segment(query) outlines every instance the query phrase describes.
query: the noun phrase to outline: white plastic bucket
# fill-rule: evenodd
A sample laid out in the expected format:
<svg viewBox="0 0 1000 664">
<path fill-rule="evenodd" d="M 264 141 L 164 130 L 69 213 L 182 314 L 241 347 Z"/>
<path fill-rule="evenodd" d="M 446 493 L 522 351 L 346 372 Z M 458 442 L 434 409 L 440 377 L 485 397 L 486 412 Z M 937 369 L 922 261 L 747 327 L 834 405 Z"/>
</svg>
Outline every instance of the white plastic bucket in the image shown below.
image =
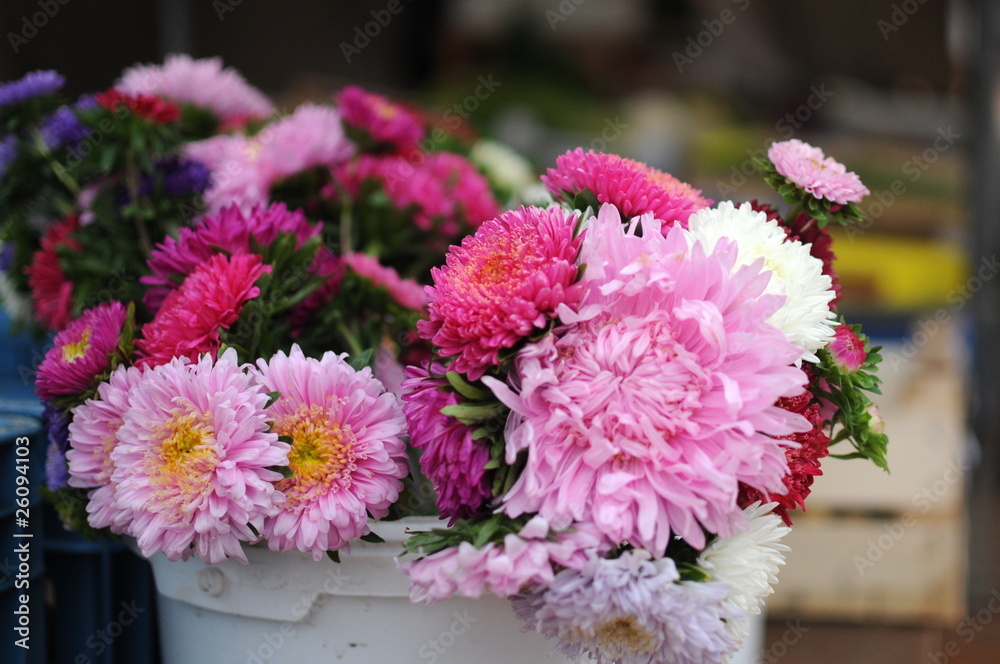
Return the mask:
<svg viewBox="0 0 1000 664">
<path fill-rule="evenodd" d="M 304 664 L 335 662 L 350 664 L 532 664 L 562 664 L 570 661 L 560 654 L 550 654 L 557 644 L 536 633 L 524 633 L 507 600 L 488 595 L 476 600 L 456 598 L 428 606 L 412 604 L 408 598 L 408 579 L 395 568 L 394 557 L 400 554 L 407 529 L 422 530 L 442 524 L 431 518 L 409 518 L 376 525 L 376 532 L 387 541 L 380 544 L 352 543 L 352 553 L 341 556 L 341 564 L 326 560 L 315 562 L 310 555 L 296 552 L 278 553 L 259 547 L 247 547 L 248 566 L 234 560 L 211 566 L 196 559 L 175 563 L 158 554 L 151 561 L 157 588 L 162 659 L 164 664 Z M 759 649 L 752 632 L 747 645 L 753 649 L 730 660 L 732 664 L 750 663 Z"/>
</svg>

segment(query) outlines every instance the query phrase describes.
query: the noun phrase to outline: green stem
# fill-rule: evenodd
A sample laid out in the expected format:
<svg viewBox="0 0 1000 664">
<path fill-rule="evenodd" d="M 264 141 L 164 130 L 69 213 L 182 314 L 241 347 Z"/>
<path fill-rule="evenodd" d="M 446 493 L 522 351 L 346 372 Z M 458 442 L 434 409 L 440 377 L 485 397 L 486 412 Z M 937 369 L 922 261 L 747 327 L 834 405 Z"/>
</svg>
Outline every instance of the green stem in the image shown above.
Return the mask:
<svg viewBox="0 0 1000 664">
<path fill-rule="evenodd" d="M 79 195 L 80 191 L 79 185 L 60 162 L 55 159 L 37 128 L 32 128 L 32 137 L 36 148 L 43 156 L 49 164 L 56 176 L 75 198 Z"/>
<path fill-rule="evenodd" d="M 338 331 L 348 346 L 350 354 L 353 356 L 359 355 L 364 350 L 352 332 L 347 327 L 343 320 L 338 320 L 336 326 Z"/>
<path fill-rule="evenodd" d="M 801 212 L 802 212 L 803 208 L 803 202 L 800 201 L 796 206 L 792 208 L 786 216 L 786 225 L 790 226 Z"/>
</svg>

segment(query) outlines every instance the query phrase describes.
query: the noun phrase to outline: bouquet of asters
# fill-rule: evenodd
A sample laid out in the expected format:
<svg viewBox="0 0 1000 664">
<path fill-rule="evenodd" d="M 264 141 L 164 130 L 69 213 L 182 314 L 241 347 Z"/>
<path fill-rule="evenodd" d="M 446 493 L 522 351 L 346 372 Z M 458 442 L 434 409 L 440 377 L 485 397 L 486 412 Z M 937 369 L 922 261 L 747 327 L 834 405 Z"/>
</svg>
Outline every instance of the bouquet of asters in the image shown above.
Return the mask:
<svg viewBox="0 0 1000 664">
<path fill-rule="evenodd" d="M 47 491 L 67 526 L 90 535 L 131 535 L 147 557 L 162 550 L 172 561 L 195 555 L 211 563 L 230 557 L 245 560 L 244 543 L 265 542 L 273 549 L 333 555 L 369 532 L 369 521 L 432 510 L 408 446 L 398 390 L 404 366 L 431 354 L 415 325 L 426 312 L 424 285 L 448 246 L 501 212 L 493 184 L 468 157 L 470 142 L 429 125 L 422 112 L 353 86 L 337 92 L 330 104 L 304 104 L 285 114 L 220 61 L 171 56 L 162 64 L 128 68 L 111 89 L 66 106 L 58 96 L 63 80 L 56 72 L 37 72 L 0 87 L 0 108 L 7 132 L 0 174 L 0 201 L 5 247 L 4 304 L 27 301 L 23 317 L 54 334 L 54 342 L 37 367 L 36 391 L 45 406 L 49 436 Z"/>
<path fill-rule="evenodd" d="M 450 527 L 412 534 L 400 566 L 410 578 L 412 601 L 432 603 L 452 596 L 477 597 L 486 592 L 509 598 L 527 630 L 542 632 L 572 659 L 590 655 L 600 662 L 720 662 L 737 649 L 784 561 L 781 540 L 791 522 L 789 511 L 804 504 L 823 457 L 866 458 L 885 468 L 886 436 L 866 392 L 877 392 L 878 349 L 837 313 L 838 288 L 828 223 L 855 223 L 866 188 L 855 174 L 807 143 L 795 140 L 774 144 L 758 167 L 790 207 L 788 212 L 757 202 L 711 204 L 699 191 L 659 170 L 618 156 L 577 150 L 563 154 L 541 179 L 557 203 L 501 213 L 451 249 L 428 287 L 428 318 L 417 325 L 422 337 L 434 345 L 434 358 L 408 368 L 403 399 L 412 444 L 422 450 L 421 466 L 438 491 L 438 508 Z"/>
</svg>

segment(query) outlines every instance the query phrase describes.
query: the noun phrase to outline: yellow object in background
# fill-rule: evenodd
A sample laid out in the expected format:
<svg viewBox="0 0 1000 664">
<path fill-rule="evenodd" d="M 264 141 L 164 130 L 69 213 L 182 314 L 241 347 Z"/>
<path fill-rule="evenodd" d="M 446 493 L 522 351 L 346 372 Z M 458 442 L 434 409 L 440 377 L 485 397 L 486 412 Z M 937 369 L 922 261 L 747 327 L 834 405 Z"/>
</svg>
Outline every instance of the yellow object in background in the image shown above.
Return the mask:
<svg viewBox="0 0 1000 664">
<path fill-rule="evenodd" d="M 835 266 L 844 288 L 843 304 L 852 307 L 876 307 L 883 311 L 902 312 L 935 307 L 957 305 L 970 299 L 982 286 L 982 280 L 996 276 L 996 257 L 985 257 L 981 264 L 968 269 L 963 251 L 957 243 L 935 240 L 908 238 L 870 233 L 851 233 L 832 228 L 834 237 L 833 248 L 837 258 Z M 977 271 L 988 272 L 987 276 L 977 275 Z"/>
</svg>

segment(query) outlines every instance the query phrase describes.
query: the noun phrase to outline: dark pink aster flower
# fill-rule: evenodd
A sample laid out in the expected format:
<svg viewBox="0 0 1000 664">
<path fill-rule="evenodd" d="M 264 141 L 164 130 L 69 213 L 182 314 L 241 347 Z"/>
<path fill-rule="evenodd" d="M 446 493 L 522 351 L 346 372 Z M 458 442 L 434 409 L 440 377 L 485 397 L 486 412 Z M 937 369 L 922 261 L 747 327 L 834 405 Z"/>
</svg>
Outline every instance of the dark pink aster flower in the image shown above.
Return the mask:
<svg viewBox="0 0 1000 664">
<path fill-rule="evenodd" d="M 300 247 L 321 233 L 321 224 L 311 224 L 300 210 L 289 211 L 283 203 L 275 203 L 267 207 L 255 206 L 247 215 L 234 205 L 224 208 L 217 214 L 204 217 L 195 228 L 182 228 L 177 239 L 168 237 L 152 252 L 148 264 L 152 274 L 141 278 L 141 282 L 149 287 L 143 301 L 155 314 L 169 293 L 178 287 L 179 281 L 192 272 L 196 267 L 221 251 L 233 254 L 252 252 L 252 244 L 269 245 L 282 233 L 295 234 Z"/>
<path fill-rule="evenodd" d="M 38 368 L 36 379 L 36 392 L 42 399 L 49 400 L 59 397 L 77 395 L 89 388 L 96 377 L 109 369 L 111 364 L 110 355 L 115 352 L 127 314 L 126 308 L 119 301 L 99 305 L 86 311 L 56 335 L 53 345 Z"/>
<path fill-rule="evenodd" d="M 483 224 L 475 234 L 464 239 L 460 247 L 453 247 L 446 257 L 446 265 L 431 270 L 434 285 L 427 288 L 429 299 L 429 320 L 418 323 L 419 334 L 437 346 L 442 357 L 455 357 L 449 368 L 477 380 L 490 367 L 497 364 L 499 351 L 511 347 L 534 331 L 546 327 L 560 305 L 575 306 L 583 288 L 577 283 L 578 267 L 575 262 L 581 241 L 573 236 L 578 216 L 558 208 L 544 209 L 522 207 Z"/>
<path fill-rule="evenodd" d="M 447 369 L 442 364 L 411 366 L 406 369 L 407 380 L 403 382 L 403 412 L 407 420 L 411 444 L 424 451 L 420 461 L 422 470 L 435 486 L 438 510 L 442 516 L 454 520 L 480 515 L 492 496 L 490 474 L 484 469 L 490 458 L 489 448 L 482 443 L 472 439 L 472 428 L 440 412 L 444 408 L 461 402 L 459 396 L 452 391 L 439 389 L 449 383 L 443 376 Z"/>
<path fill-rule="evenodd" d="M 703 198 L 700 191 L 670 175 L 642 163 L 612 154 L 598 153 L 591 150 L 585 153 L 581 147 L 557 157 L 555 168 L 550 168 L 541 178 L 550 193 L 558 199 L 565 201 L 575 195 L 590 191 L 600 204 L 609 203 L 615 206 L 625 220 L 647 213 L 652 213 L 654 218 L 660 220 L 664 227 L 678 223 L 684 226 L 691 213 L 710 205 L 713 201 Z"/>
<path fill-rule="evenodd" d="M 66 277 L 61 265 L 58 252 L 62 249 L 77 252 L 81 249 L 80 243 L 71 236 L 79 227 L 79 219 L 76 214 L 71 214 L 47 230 L 40 243 L 40 248 L 33 256 L 31 263 L 25 270 L 30 288 L 35 316 L 47 329 L 59 331 L 69 323 L 72 316 L 73 283 Z"/>
<path fill-rule="evenodd" d="M 867 354 L 864 341 L 860 339 L 851 327 L 845 324 L 840 324 L 835 331 L 833 340 L 830 344 L 829 349 L 837 365 L 846 373 L 855 373 L 862 367 L 867 359 Z"/>
<path fill-rule="evenodd" d="M 357 86 L 347 86 L 334 96 L 344 121 L 348 126 L 362 130 L 378 143 L 389 144 L 399 153 L 404 153 L 414 148 L 424 138 L 425 132 L 419 117 L 402 106 L 379 94 L 367 91 Z"/>
</svg>

